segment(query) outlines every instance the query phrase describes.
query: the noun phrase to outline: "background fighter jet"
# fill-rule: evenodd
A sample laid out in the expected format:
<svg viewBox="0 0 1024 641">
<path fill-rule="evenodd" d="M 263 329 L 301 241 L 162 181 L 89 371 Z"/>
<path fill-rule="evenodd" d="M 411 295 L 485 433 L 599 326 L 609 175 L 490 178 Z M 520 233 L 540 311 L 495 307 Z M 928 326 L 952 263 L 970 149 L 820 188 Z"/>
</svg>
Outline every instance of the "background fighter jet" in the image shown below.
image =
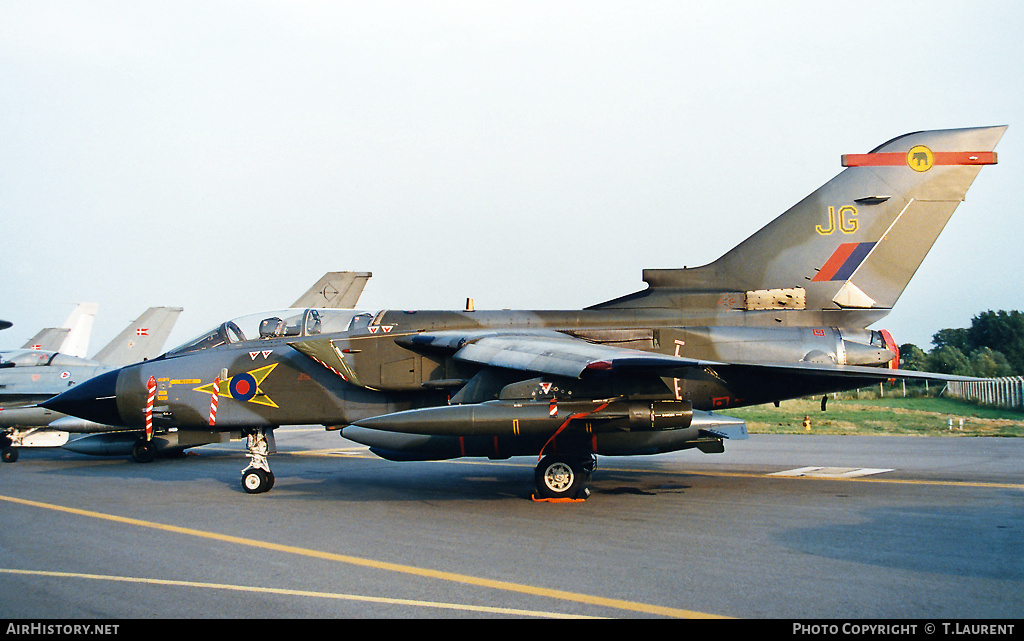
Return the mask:
<svg viewBox="0 0 1024 641">
<path fill-rule="evenodd" d="M 18 424 L 22 429 L 11 434 L 16 443 L 26 445 L 30 443 L 27 437 L 32 436 L 39 444 L 54 445 L 63 444 L 64 448 L 77 453 L 101 456 L 121 456 L 131 454 L 136 461 L 148 462 L 160 454 L 178 454 L 191 447 L 227 441 L 231 434 L 215 431 L 162 429 L 146 438 L 142 432 L 61 415 L 40 407 L 32 407 L 9 412 L 9 421 L 0 411 L 0 426 Z M 351 307 L 358 299 L 372 273 L 340 271 L 326 273 L 293 304 L 329 308 Z M 144 355 L 145 360 L 154 357 L 162 350 L 166 332 L 161 332 L 162 340 Z M 122 362 L 113 363 L 101 352 L 95 359 L 105 358 L 104 364 L 119 366 L 144 359 L 133 356 Z M 17 451 L 10 447 L 6 456 L 16 459 Z M 87 434 L 68 441 L 68 433 Z M 113 368 L 106 367 L 95 371 L 96 375 Z M 129 339 L 133 329 L 124 330 Z M 38 429 L 45 426 L 52 429 Z"/>
<path fill-rule="evenodd" d="M 57 446 L 67 441 L 69 428 L 51 429 L 51 425 L 64 416 L 36 405 L 95 375 L 159 355 L 182 309 L 175 307 L 155 307 L 149 309 L 129 325 L 91 359 L 55 351 L 35 349 L 10 350 L 0 353 L 0 443 L 4 462 L 16 462 L 18 455 L 17 446 Z M 76 352 L 86 346 L 80 339 L 70 335 Z M 95 305 L 91 306 L 89 319 L 95 312 Z M 110 429 L 96 425 L 93 429 Z M 30 348 L 38 345 L 30 341 Z M 79 419 L 72 423 L 83 424 Z"/>
<path fill-rule="evenodd" d="M 1006 127 L 916 132 L 898 137 L 865 154 L 843 156 L 843 172 L 711 264 L 696 268 L 644 270 L 646 289 L 577 311 L 383 311 L 367 313 L 296 310 L 235 319 L 152 361 L 105 374 L 46 403 L 46 407 L 111 424 L 185 430 L 243 430 L 247 435 L 251 465 L 242 474 L 246 492 L 265 492 L 275 481 L 266 460 L 275 426 L 319 423 L 393 460 L 537 455 L 536 496 L 545 499 L 580 498 L 598 455 L 639 455 L 693 448 L 721 453 L 724 439 L 746 437 L 744 422 L 718 413 L 729 408 L 855 388 L 890 378 L 927 378 L 933 375 L 896 370 L 897 346 L 887 332 L 867 329 L 889 312 L 983 165 L 997 162 L 993 150 Z"/>
<path fill-rule="evenodd" d="M 23 349 L 29 349 L 56 352 L 84 358 L 86 356 L 94 318 L 99 306 L 95 303 L 79 303 L 62 326 L 57 328 L 45 328 L 41 330 L 24 344 Z M 1 359 L 4 352 L 0 352 Z"/>
<path fill-rule="evenodd" d="M 372 276 L 372 272 L 349 272 L 328 272 L 292 304 L 289 308 L 317 308 L 350 309 L 354 308 L 368 280 Z"/>
</svg>

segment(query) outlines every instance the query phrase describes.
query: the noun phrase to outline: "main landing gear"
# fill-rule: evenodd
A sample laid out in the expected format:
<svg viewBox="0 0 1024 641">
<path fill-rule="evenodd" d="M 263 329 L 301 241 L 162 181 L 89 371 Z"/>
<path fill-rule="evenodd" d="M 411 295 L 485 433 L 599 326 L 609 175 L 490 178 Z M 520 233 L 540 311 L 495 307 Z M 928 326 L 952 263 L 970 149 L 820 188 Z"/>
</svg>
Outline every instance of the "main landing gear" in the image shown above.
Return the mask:
<svg viewBox="0 0 1024 641">
<path fill-rule="evenodd" d="M 533 499 L 552 501 L 580 501 L 586 499 L 590 493 L 587 484 L 596 465 L 596 457 L 592 455 L 584 456 L 574 456 L 548 455 L 543 458 L 537 466 L 535 472 L 536 492 Z"/>
<path fill-rule="evenodd" d="M 255 428 L 245 432 L 247 440 L 248 455 L 250 459 L 250 465 L 242 471 L 242 486 L 247 493 L 254 494 L 267 492 L 273 487 L 275 479 L 267 461 L 267 456 L 270 451 L 270 442 L 268 438 L 268 430 L 264 428 Z"/>
<path fill-rule="evenodd" d="M 0 433 L 0 452 L 2 452 L 2 462 L 12 463 L 17 461 L 19 453 L 17 448 L 13 444 L 13 440 L 4 433 Z"/>
</svg>

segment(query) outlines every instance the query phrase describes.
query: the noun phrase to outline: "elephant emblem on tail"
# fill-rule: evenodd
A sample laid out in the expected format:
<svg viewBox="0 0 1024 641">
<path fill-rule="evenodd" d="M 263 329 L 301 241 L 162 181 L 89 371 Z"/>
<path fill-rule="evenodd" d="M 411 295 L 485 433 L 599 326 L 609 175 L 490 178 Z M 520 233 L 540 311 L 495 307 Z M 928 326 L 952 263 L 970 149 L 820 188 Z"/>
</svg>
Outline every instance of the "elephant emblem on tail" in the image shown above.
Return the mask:
<svg viewBox="0 0 1024 641">
<path fill-rule="evenodd" d="M 920 172 L 928 171 L 934 164 L 934 157 L 933 153 L 929 148 L 922 145 L 919 145 L 912 148 L 907 155 L 907 163 L 909 167 L 915 171 Z"/>
</svg>

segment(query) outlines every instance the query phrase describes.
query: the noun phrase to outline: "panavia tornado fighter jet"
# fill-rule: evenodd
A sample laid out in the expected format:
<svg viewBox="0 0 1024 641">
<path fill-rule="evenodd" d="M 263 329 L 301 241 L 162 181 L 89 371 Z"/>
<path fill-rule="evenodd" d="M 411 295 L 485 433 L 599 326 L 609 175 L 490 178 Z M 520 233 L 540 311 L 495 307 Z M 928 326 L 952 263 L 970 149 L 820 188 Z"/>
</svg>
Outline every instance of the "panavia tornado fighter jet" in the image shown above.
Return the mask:
<svg viewBox="0 0 1024 641">
<path fill-rule="evenodd" d="M 424 311 L 388 310 L 366 312 L 308 309 L 257 315 L 230 321 L 156 359 L 102 375 L 43 404 L 49 408 L 99 422 L 152 430 L 154 425 L 185 430 L 236 430 L 246 433 L 251 464 L 241 474 L 247 492 L 266 492 L 275 481 L 266 461 L 276 427 L 288 424 L 321 424 L 391 460 L 432 460 L 466 457 L 536 456 L 536 500 L 581 500 L 598 455 L 646 455 L 695 448 L 707 453 L 722 452 L 724 440 L 747 436 L 744 422 L 719 413 L 732 408 L 856 388 L 892 378 L 951 378 L 896 369 L 898 347 L 888 332 L 868 329 L 889 312 L 983 165 L 996 163 L 994 148 L 1005 126 L 909 133 L 864 154 L 843 155 L 840 174 L 714 262 L 698 268 L 644 270 L 647 289 L 575 311 Z"/>
</svg>

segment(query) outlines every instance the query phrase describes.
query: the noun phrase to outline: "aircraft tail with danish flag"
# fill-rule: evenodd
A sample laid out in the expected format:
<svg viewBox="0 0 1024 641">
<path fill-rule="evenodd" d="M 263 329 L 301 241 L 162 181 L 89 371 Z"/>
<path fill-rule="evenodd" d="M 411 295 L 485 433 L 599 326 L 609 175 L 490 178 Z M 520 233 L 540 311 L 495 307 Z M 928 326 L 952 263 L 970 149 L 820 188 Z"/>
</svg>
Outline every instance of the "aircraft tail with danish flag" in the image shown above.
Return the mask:
<svg viewBox="0 0 1024 641">
<path fill-rule="evenodd" d="M 116 337 L 91 359 L 106 365 L 120 367 L 136 363 L 161 355 L 165 343 L 183 308 L 177 307 L 151 307 L 131 323 Z"/>
<path fill-rule="evenodd" d="M 45 328 L 41 330 L 24 344 L 23 349 L 29 349 L 64 353 L 68 355 L 84 358 L 86 355 L 93 322 L 98 310 L 98 303 L 79 303 L 62 326 L 58 328 Z"/>
<path fill-rule="evenodd" d="M 771 312 L 790 310 L 808 313 L 788 315 L 787 324 L 816 324 L 840 311 L 847 320 L 857 314 L 861 328 L 888 314 L 983 166 L 997 163 L 994 149 L 1007 126 L 988 127 L 925 131 L 898 136 L 868 153 L 842 155 L 842 172 L 711 264 L 689 269 L 645 269 L 642 276 L 649 289 L 598 305 L 594 308 L 690 308 L 695 304 L 720 311 Z"/>
</svg>

